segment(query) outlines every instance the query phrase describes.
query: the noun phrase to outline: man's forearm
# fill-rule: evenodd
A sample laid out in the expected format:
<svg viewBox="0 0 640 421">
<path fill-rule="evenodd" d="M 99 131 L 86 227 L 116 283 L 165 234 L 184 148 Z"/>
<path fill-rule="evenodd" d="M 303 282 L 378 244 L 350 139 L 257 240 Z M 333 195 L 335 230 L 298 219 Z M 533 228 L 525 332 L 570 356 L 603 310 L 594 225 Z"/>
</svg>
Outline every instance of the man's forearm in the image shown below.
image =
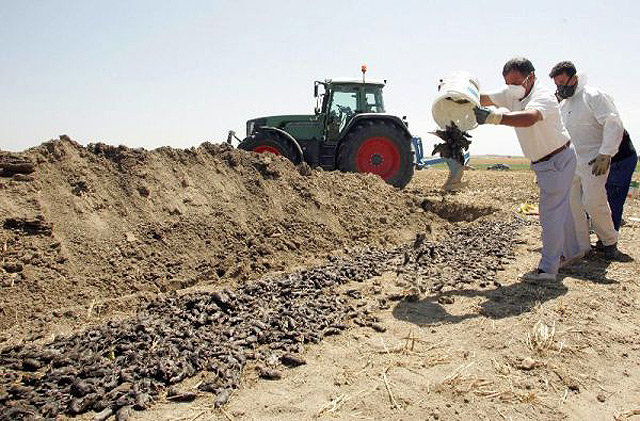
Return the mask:
<svg viewBox="0 0 640 421">
<path fill-rule="evenodd" d="M 480 94 L 480 104 L 483 106 L 493 106 L 495 105 L 491 99 L 489 95 Z"/>
<path fill-rule="evenodd" d="M 494 110 L 486 107 L 474 107 L 474 111 L 478 124 L 499 124 L 514 127 L 528 127 L 543 119 L 542 113 L 536 109 L 530 109 L 522 111 L 518 111 L 503 113 L 498 110 Z"/>
<path fill-rule="evenodd" d="M 537 110 L 527 110 L 523 111 L 518 111 L 510 112 L 503 114 L 500 124 L 513 127 L 529 127 L 533 125 L 538 121 L 542 120 L 542 114 Z"/>
</svg>

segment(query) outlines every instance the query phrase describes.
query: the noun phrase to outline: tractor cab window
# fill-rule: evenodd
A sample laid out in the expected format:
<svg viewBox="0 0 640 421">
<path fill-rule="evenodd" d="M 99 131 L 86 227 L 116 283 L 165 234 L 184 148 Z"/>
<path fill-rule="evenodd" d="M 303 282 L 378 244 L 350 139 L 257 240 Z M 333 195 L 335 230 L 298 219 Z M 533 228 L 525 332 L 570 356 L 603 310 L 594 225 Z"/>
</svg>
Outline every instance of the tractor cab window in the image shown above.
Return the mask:
<svg viewBox="0 0 640 421">
<path fill-rule="evenodd" d="M 367 90 L 365 93 L 367 112 L 380 113 L 384 113 L 384 105 L 382 99 L 382 95 L 380 90 Z"/>
<path fill-rule="evenodd" d="M 355 115 L 357 108 L 357 99 L 358 93 L 357 88 L 342 88 L 338 87 L 333 90 L 328 119 L 328 130 L 329 138 L 335 138 L 345 126 L 350 119 Z"/>
</svg>

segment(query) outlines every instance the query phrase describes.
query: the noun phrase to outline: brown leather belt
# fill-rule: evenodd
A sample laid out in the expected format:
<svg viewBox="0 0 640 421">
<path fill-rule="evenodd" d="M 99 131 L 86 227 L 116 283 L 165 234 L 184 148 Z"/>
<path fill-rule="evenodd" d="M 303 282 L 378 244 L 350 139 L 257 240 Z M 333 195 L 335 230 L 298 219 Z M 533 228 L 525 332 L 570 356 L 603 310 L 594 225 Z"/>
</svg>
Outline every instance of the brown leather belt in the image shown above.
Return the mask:
<svg viewBox="0 0 640 421">
<path fill-rule="evenodd" d="M 547 161 L 551 158 L 564 150 L 569 147 L 571 141 L 567 141 L 564 145 L 558 148 L 542 158 L 538 160 L 532 162 L 532 164 L 536 164 L 542 162 Z"/>
</svg>

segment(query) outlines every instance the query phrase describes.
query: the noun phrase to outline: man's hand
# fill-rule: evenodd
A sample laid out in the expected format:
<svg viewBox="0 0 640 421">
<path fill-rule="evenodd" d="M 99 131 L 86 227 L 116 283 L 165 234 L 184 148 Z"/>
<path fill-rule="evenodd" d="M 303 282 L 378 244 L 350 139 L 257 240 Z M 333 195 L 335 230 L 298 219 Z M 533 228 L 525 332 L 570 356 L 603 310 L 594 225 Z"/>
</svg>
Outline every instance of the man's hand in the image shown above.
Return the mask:
<svg viewBox="0 0 640 421">
<path fill-rule="evenodd" d="M 599 155 L 588 163 L 589 165 L 593 165 L 592 172 L 593 175 L 598 176 L 605 174 L 608 170 L 610 166 L 611 160 L 611 156 L 603 154 L 597 154 Z"/>
<path fill-rule="evenodd" d="M 501 113 L 497 112 L 485 107 L 481 107 L 475 106 L 474 109 L 474 113 L 476 117 L 477 124 L 499 124 L 502 120 L 503 115 Z"/>
</svg>

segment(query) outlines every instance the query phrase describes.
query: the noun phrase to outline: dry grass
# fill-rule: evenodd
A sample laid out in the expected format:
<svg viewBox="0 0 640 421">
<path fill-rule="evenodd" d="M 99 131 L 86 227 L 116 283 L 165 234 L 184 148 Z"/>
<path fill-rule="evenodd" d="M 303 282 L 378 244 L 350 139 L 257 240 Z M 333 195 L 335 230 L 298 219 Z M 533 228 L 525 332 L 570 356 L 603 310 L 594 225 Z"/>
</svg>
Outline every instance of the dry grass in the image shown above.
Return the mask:
<svg viewBox="0 0 640 421">
<path fill-rule="evenodd" d="M 375 392 L 379 388 L 375 388 L 370 390 L 361 390 L 351 395 L 346 393 L 340 394 L 334 398 L 320 409 L 315 415 L 315 418 L 319 418 L 325 415 L 338 418 L 343 418 L 341 411 L 344 409 L 349 411 L 349 417 L 359 419 L 373 419 L 364 416 L 356 409 L 360 406 L 356 401 L 357 399 L 361 399 Z M 347 403 L 351 403 L 350 408 L 346 408 Z"/>
<path fill-rule="evenodd" d="M 640 409 L 635 409 L 627 411 L 614 416 L 614 420 L 617 421 L 621 421 L 626 420 L 626 419 L 636 415 L 640 415 Z"/>
<path fill-rule="evenodd" d="M 511 379 L 506 376 L 501 376 L 507 380 L 508 385 L 504 386 L 497 383 L 493 380 L 485 377 L 480 377 L 474 374 L 469 375 L 465 373 L 474 363 L 470 363 L 459 367 L 439 384 L 433 389 L 437 391 L 451 390 L 455 395 L 462 395 L 471 393 L 479 397 L 490 399 L 499 399 L 502 403 L 514 404 L 519 403 L 532 404 L 539 401 L 539 397 L 533 392 L 529 392 L 523 393 L 516 390 L 512 385 Z"/>
<path fill-rule="evenodd" d="M 535 353 L 542 354 L 546 353 L 549 350 L 555 350 L 559 352 L 563 349 L 563 342 L 557 343 L 555 338 L 556 332 L 555 323 L 549 326 L 540 320 L 538 320 L 534 325 L 532 329 L 527 333 L 527 337 L 525 342 L 529 349 Z"/>
</svg>

